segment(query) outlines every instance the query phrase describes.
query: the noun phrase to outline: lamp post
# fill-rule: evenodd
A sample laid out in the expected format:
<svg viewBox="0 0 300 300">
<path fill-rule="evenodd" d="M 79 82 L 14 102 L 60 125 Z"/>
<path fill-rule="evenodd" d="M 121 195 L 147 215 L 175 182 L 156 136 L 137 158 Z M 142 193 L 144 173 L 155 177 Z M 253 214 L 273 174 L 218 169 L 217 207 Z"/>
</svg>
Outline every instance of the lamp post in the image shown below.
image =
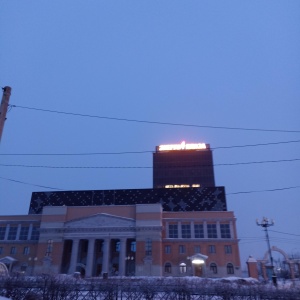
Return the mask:
<svg viewBox="0 0 300 300">
<path fill-rule="evenodd" d="M 34 275 L 33 274 L 34 269 L 35 265 L 36 262 L 38 258 L 36 257 L 29 257 L 28 260 L 29 262 L 33 262 L 31 264 L 31 271 L 30 276 Z"/>
<path fill-rule="evenodd" d="M 274 221 L 269 219 L 265 217 L 264 216 L 261 222 L 258 221 L 258 218 L 256 221 L 257 225 L 263 227 L 266 234 L 266 238 L 268 247 L 269 254 L 271 262 L 272 272 L 272 280 L 274 285 L 277 286 L 277 277 L 274 268 L 273 259 L 270 244 L 268 232 L 268 227 L 272 226 L 274 225 Z"/>
<path fill-rule="evenodd" d="M 134 260 L 134 256 L 132 255 L 133 256 L 127 255 L 129 256 L 125 257 L 126 263 L 126 272 L 127 274 L 126 275 L 128 276 L 133 275 L 131 274 L 133 270 L 132 269 L 133 262 Z"/>
</svg>

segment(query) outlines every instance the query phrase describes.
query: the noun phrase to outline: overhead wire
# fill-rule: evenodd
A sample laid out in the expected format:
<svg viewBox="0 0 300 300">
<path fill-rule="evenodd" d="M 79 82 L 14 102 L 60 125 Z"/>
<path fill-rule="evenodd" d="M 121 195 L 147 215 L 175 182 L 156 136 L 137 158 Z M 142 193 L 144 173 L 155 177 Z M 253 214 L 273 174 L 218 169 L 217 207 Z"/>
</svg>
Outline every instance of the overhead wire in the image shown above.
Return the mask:
<svg viewBox="0 0 300 300">
<path fill-rule="evenodd" d="M 7 167 L 16 167 L 37 168 L 45 168 L 64 169 L 151 169 L 154 167 L 150 166 L 49 166 L 35 165 L 13 164 L 0 164 L 0 166 Z M 270 163 L 289 162 L 300 161 L 300 158 L 295 158 L 293 159 L 272 160 L 264 161 L 243 162 L 231 163 L 225 163 L 215 164 L 212 166 L 229 166 L 244 165 L 257 164 Z M 171 167 L 169 168 L 176 168 L 177 166 L 175 165 Z M 209 166 L 211 165 L 201 165 L 201 167 Z M 190 166 L 185 167 L 190 169 Z"/>
<path fill-rule="evenodd" d="M 98 152 L 76 153 L 0 153 L 0 156 L 74 156 L 105 155 L 113 155 L 134 154 L 139 154 L 152 153 L 155 151 L 147 150 L 145 151 L 132 151 L 110 152 Z M 222 146 L 210 148 L 211 150 L 228 149 L 238 148 L 253 147 L 265 146 L 274 145 L 286 144 L 295 143 L 299 143 L 300 141 L 300 140 L 294 140 L 290 141 L 272 142 L 267 143 L 249 144 L 244 145 Z"/>
<path fill-rule="evenodd" d="M 11 107 L 37 111 L 67 115 L 75 116 L 92 118 L 109 120 L 120 121 L 140 123 L 160 125 L 177 126 L 185 127 L 204 128 L 215 129 L 232 130 L 249 131 L 270 132 L 293 133 L 300 133 L 300 130 L 296 130 L 274 129 L 253 128 L 237 127 L 222 126 L 202 125 L 193 124 L 177 123 L 167 122 L 153 121 L 143 120 L 124 118 L 111 117 L 87 114 L 77 113 L 62 111 L 46 109 L 37 108 L 17 105 L 13 104 L 10 104 Z"/>
</svg>

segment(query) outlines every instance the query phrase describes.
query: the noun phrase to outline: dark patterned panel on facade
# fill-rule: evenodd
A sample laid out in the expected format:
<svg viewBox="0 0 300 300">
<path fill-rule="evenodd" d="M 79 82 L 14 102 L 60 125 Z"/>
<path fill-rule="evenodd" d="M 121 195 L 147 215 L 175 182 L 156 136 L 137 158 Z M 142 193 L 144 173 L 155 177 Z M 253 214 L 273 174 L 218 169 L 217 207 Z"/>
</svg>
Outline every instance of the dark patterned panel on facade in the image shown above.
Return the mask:
<svg viewBox="0 0 300 300">
<path fill-rule="evenodd" d="M 206 187 L 204 188 L 189 188 L 167 189 L 137 189 L 115 190 L 102 190 L 80 191 L 37 192 L 32 193 L 32 196 L 29 211 L 30 214 L 41 214 L 44 206 L 90 206 L 113 205 L 155 204 L 159 202 L 162 206 L 164 211 L 226 211 L 227 207 L 224 187 Z"/>
</svg>

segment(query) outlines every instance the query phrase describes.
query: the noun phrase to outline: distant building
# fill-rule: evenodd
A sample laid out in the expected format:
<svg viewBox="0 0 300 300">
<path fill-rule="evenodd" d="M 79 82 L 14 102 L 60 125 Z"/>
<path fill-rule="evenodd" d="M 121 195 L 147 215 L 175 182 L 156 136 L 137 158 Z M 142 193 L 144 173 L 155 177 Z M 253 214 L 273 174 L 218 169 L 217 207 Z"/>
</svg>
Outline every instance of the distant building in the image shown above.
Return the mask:
<svg viewBox="0 0 300 300">
<path fill-rule="evenodd" d="M 202 143 L 194 144 L 189 144 L 182 142 L 181 144 L 163 145 L 156 147 L 156 150 L 153 154 L 153 188 L 160 188 L 185 187 L 214 187 L 215 185 L 213 162 L 212 152 L 210 148 L 210 145 Z"/>
<path fill-rule="evenodd" d="M 180 157 L 186 157 L 187 153 L 196 153 L 192 160 L 186 160 L 187 168 L 192 170 L 191 161 L 201 153 L 209 153 L 201 156 L 206 157 L 206 161 L 211 163 L 209 169 L 203 159 L 201 163 L 207 172 L 209 180 L 205 181 L 205 175 L 196 180 L 189 178 L 188 173 L 180 178 L 184 181 L 171 180 L 167 182 L 172 188 L 137 189 L 115 190 L 33 192 L 28 215 L 18 216 L 0 216 L 0 262 L 5 263 L 10 272 L 23 272 L 27 274 L 46 273 L 70 273 L 79 272 L 86 277 L 97 276 L 191 276 L 214 277 L 241 276 L 241 271 L 236 222 L 233 212 L 227 210 L 225 191 L 224 187 L 215 187 L 214 183 L 211 151 L 206 149 L 198 149 L 179 150 L 175 154 L 185 151 Z M 189 185 L 200 184 L 200 187 L 177 188 L 182 183 Z M 209 182 L 214 184 L 206 186 Z M 184 163 L 180 166 L 184 169 Z"/>
</svg>

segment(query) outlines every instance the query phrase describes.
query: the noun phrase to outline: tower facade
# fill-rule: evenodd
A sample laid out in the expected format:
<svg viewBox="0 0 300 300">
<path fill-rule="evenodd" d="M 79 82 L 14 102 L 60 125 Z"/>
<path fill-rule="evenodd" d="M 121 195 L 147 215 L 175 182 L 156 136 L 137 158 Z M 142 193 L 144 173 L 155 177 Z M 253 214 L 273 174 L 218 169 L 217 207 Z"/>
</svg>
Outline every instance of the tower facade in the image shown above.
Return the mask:
<svg viewBox="0 0 300 300">
<path fill-rule="evenodd" d="M 153 154 L 153 188 L 159 188 L 202 187 L 214 187 L 215 185 L 212 151 L 209 144 L 200 143 L 190 144 L 183 142 L 181 144 L 163 145 L 157 146 L 156 150 Z"/>
</svg>

